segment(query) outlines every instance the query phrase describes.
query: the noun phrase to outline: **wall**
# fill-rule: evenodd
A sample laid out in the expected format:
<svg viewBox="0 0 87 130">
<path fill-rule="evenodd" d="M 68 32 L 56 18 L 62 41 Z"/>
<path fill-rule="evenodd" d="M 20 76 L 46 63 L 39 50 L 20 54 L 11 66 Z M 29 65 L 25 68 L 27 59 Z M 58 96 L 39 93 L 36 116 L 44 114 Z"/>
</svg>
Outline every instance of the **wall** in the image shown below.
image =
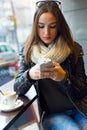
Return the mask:
<svg viewBox="0 0 87 130">
<path fill-rule="evenodd" d="M 62 10 L 65 17 L 70 27 L 73 34 L 73 36 L 75 40 L 75 41 L 79 42 L 82 46 L 84 51 L 84 58 L 86 73 L 87 75 L 87 59 L 86 57 L 87 53 L 86 49 L 87 51 L 87 44 L 86 46 L 87 42 L 87 0 L 60 0 L 62 3 Z"/>
</svg>

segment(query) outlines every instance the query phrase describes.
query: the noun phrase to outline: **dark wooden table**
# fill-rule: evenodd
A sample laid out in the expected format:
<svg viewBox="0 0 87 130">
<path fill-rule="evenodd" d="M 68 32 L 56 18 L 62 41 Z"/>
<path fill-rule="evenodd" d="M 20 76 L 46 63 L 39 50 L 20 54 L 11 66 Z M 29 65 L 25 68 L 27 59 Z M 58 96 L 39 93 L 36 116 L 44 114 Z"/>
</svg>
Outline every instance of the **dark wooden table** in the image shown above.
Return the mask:
<svg viewBox="0 0 87 130">
<path fill-rule="evenodd" d="M 21 99 L 24 103 L 22 107 L 14 111 L 8 112 L 6 112 L 0 111 L 0 130 L 8 130 L 9 127 L 23 114 L 36 98 L 36 95 L 33 95 L 32 99 L 30 99 L 28 94 L 28 92 L 25 96 L 21 97 L 18 98 Z M 0 87 L 0 90 L 5 91 L 13 90 L 13 86 L 14 80 L 12 80 L 12 81 Z"/>
</svg>

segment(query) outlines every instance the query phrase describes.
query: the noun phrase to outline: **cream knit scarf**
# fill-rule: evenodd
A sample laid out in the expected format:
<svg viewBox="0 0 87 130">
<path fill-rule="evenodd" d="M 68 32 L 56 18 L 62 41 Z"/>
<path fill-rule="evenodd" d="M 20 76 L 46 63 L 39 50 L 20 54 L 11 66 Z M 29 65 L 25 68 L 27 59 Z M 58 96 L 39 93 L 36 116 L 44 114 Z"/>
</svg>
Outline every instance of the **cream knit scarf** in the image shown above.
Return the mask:
<svg viewBox="0 0 87 130">
<path fill-rule="evenodd" d="M 68 57 L 71 51 L 67 44 L 67 43 L 62 40 L 59 39 L 57 43 L 53 43 L 51 44 L 47 47 L 43 44 L 39 43 L 39 44 L 33 46 L 31 50 L 31 59 L 34 63 L 38 63 L 38 59 L 43 58 L 49 58 L 53 61 L 57 61 L 55 62 L 61 63 Z"/>
</svg>

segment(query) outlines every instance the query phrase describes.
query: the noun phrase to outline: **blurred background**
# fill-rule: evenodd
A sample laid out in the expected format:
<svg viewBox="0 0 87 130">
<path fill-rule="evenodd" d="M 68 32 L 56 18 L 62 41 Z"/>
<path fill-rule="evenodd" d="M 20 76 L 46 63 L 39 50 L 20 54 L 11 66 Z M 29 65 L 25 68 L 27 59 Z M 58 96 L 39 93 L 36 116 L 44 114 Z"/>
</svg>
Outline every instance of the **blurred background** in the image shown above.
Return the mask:
<svg viewBox="0 0 87 130">
<path fill-rule="evenodd" d="M 19 62 L 19 52 L 21 47 L 25 44 L 27 37 L 29 34 L 30 33 L 33 19 L 33 15 L 35 11 L 35 4 L 36 0 L 0 0 L 0 85 L 2 85 L 12 79 L 17 75 L 18 69 L 20 65 Z M 69 25 L 73 35 L 75 41 L 79 42 L 82 46 L 84 51 L 84 60 L 86 72 L 87 75 L 87 57 L 86 59 L 87 51 L 87 44 L 86 46 L 87 40 L 87 0 L 60 0 L 62 4 L 62 12 L 64 15 Z"/>
<path fill-rule="evenodd" d="M 27 37 L 29 34 L 31 29 L 33 18 L 33 14 L 35 10 L 35 0 L 29 1 L 31 0 L 0 0 L 0 85 L 4 85 L 2 84 L 6 83 L 16 77 L 20 64 L 19 66 L 19 52 L 21 48 L 24 44 L 26 41 Z"/>
</svg>

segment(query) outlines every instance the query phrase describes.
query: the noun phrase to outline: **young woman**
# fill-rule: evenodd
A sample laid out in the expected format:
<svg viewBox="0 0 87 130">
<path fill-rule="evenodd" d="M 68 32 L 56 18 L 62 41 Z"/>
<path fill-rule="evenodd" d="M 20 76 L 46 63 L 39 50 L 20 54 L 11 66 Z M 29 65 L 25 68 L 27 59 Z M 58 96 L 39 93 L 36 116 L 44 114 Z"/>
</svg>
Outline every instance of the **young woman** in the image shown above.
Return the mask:
<svg viewBox="0 0 87 130">
<path fill-rule="evenodd" d="M 84 68 L 83 55 L 83 51 L 81 46 L 73 40 L 69 27 L 59 7 L 60 2 L 56 1 L 40 1 L 36 3 L 37 7 L 37 9 L 34 16 L 34 20 L 33 22 L 31 35 L 29 36 L 27 41 L 21 54 L 20 63 L 20 68 L 17 76 L 15 80 L 14 89 L 17 93 L 19 95 L 23 95 L 29 90 L 32 85 L 34 85 L 37 93 L 38 95 L 38 102 L 40 110 L 40 116 L 42 120 L 42 125 L 44 130 L 87 130 L 87 117 L 85 116 L 87 112 L 87 110 L 85 106 L 87 105 L 84 97 L 86 97 L 87 92 L 86 77 Z M 43 70 L 45 71 L 41 71 L 39 62 L 40 61 L 38 60 L 43 58 L 47 58 L 51 59 L 53 63 L 53 67 L 48 67 Z"/>
</svg>

